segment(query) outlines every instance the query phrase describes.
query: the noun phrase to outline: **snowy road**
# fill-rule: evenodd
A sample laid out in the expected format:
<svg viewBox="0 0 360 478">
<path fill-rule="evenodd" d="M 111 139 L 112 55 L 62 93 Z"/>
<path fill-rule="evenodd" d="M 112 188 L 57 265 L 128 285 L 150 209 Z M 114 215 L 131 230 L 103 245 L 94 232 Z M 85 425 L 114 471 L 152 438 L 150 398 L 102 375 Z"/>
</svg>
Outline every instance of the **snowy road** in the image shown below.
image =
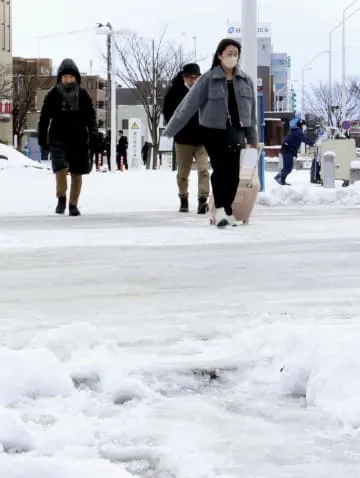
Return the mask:
<svg viewBox="0 0 360 478">
<path fill-rule="evenodd" d="M 360 315 L 359 273 L 360 253 L 359 209 L 317 208 L 257 209 L 252 227 L 220 232 L 195 216 L 181 217 L 173 213 L 91 215 L 80 218 L 28 217 L 0 217 L 0 335 L 3 346 L 21 349 L 23 356 L 15 358 L 8 348 L 1 349 L 13 374 L 18 374 L 17 386 L 0 396 L 0 405 L 13 405 L 29 434 L 29 453 L 15 457 L 0 454 L 0 476 L 28 478 L 47 476 L 50 472 L 57 478 L 78 478 L 79 469 L 88 469 L 87 478 L 103 472 L 109 477 L 138 476 L 157 478 L 251 478 L 319 478 L 358 477 L 360 407 L 357 402 L 359 361 L 358 343 L 360 331 L 357 321 Z M 289 359 L 293 368 L 286 384 L 295 393 L 294 380 L 307 389 L 307 398 L 284 394 L 279 370 Z M 309 383 L 298 377 L 299 369 L 313 371 Z M 0 372 L 0 389 L 6 386 L 6 377 Z M 215 370 L 218 378 L 211 381 L 206 374 Z M 23 465 L 26 475 L 16 474 Z M 341 361 L 333 360 L 338 350 Z"/>
</svg>

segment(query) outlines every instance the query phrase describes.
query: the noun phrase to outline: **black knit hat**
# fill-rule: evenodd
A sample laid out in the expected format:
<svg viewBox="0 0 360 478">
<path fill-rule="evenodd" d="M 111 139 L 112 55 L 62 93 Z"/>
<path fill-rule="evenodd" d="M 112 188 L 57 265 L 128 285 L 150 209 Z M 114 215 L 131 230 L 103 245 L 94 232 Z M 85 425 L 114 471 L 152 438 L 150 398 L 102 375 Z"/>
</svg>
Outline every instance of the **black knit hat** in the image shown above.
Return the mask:
<svg viewBox="0 0 360 478">
<path fill-rule="evenodd" d="M 201 74 L 201 73 L 199 65 L 195 63 L 190 63 L 185 65 L 184 66 L 182 72 L 184 76 L 193 76 L 191 75 L 200 76 Z"/>
</svg>

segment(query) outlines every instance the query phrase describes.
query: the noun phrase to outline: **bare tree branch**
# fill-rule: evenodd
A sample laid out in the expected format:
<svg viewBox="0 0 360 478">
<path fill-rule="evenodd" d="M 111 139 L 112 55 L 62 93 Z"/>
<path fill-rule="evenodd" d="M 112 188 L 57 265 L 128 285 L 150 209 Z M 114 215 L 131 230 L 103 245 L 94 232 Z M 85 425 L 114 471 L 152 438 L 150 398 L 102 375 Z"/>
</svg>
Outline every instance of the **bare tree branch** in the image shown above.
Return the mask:
<svg viewBox="0 0 360 478">
<path fill-rule="evenodd" d="M 175 45 L 166 39 L 166 30 L 165 27 L 157 39 L 150 39 L 142 37 L 134 33 L 123 36 L 121 43 L 117 47 L 117 54 L 120 66 L 117 75 L 123 85 L 134 90 L 134 93 L 145 110 L 149 129 L 152 139 L 154 155 L 153 169 L 157 169 L 158 135 L 158 129 L 165 93 L 171 81 L 181 68 L 184 61 L 186 61 L 182 46 Z M 150 164 L 147 165 L 149 170 Z"/>
<path fill-rule="evenodd" d="M 12 73 L 11 68 L 9 65 L 3 64 L 1 65 L 0 66 L 0 97 L 4 99 L 10 99 L 12 95 L 12 86 L 13 88 L 12 79 Z"/>
<path fill-rule="evenodd" d="M 360 86 L 358 95 L 355 94 L 354 86 L 354 82 L 349 82 L 347 87 L 346 104 L 346 110 L 343 112 L 342 103 L 342 87 L 340 83 L 335 83 L 330 94 L 329 84 L 321 83 L 318 86 L 312 85 L 310 90 L 305 95 L 306 108 L 307 112 L 322 119 L 329 125 L 340 128 L 342 123 L 346 119 L 350 119 L 349 120 L 357 118 L 360 111 Z"/>
<path fill-rule="evenodd" d="M 20 140 L 26 125 L 28 112 L 35 110 L 36 104 L 36 96 L 37 88 L 47 89 L 52 86 L 52 81 L 51 77 L 39 77 L 34 70 L 33 65 L 25 62 L 21 63 L 18 63 L 16 69 L 13 74 L 12 82 L 13 104 L 13 134 L 18 136 L 19 140 Z"/>
</svg>

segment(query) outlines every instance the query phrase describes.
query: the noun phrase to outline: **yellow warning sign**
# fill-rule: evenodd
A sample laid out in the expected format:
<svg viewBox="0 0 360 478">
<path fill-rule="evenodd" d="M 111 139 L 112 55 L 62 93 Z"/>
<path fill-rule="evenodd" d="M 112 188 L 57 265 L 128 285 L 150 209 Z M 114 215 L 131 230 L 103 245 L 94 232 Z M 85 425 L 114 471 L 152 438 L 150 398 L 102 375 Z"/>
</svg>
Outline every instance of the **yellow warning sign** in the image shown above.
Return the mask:
<svg viewBox="0 0 360 478">
<path fill-rule="evenodd" d="M 135 122 L 134 122 L 131 127 L 131 129 L 136 130 L 140 129 L 139 128 L 138 124 Z"/>
</svg>

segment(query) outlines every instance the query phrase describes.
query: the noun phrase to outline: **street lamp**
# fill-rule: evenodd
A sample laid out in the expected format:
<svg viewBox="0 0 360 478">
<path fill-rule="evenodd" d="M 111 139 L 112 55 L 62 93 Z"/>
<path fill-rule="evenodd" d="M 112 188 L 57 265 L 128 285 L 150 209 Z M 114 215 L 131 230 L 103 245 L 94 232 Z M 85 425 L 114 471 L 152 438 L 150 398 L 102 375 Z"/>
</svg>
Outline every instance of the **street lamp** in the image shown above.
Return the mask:
<svg viewBox="0 0 360 478">
<path fill-rule="evenodd" d="M 346 12 L 359 0 L 354 0 L 343 10 L 342 23 L 342 111 L 345 120 L 346 106 L 346 33 L 345 29 L 346 23 Z"/>
<path fill-rule="evenodd" d="M 313 57 L 313 59 L 303 66 L 302 71 L 302 99 L 301 97 L 302 103 L 301 112 L 303 119 L 305 116 L 305 71 L 307 71 L 311 70 L 310 65 L 315 61 L 321 56 L 324 54 L 330 53 L 329 50 L 325 50 L 318 53 L 318 54 Z"/>
<path fill-rule="evenodd" d="M 193 36 L 192 38 L 194 43 L 194 60 L 196 64 L 197 62 L 197 36 Z"/>
<path fill-rule="evenodd" d="M 329 33 L 329 100 L 330 108 L 332 105 L 332 62 L 333 50 L 332 35 L 337 29 L 343 25 L 343 23 L 341 20 Z M 358 8 L 355 10 L 345 18 L 346 21 L 356 14 L 356 13 L 360 11 L 360 8 Z"/>
</svg>

